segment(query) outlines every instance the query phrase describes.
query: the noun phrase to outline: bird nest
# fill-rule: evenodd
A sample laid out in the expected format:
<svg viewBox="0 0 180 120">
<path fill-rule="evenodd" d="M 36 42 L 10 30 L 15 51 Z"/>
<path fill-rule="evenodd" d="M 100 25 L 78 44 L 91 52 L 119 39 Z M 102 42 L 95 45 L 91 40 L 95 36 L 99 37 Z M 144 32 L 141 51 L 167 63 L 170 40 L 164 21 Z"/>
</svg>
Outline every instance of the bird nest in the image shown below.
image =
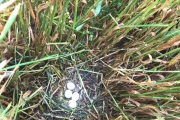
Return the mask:
<svg viewBox="0 0 180 120">
<path fill-rule="evenodd" d="M 66 72 L 65 77 L 61 78 L 56 74 L 49 74 L 49 78 L 48 83 L 45 87 L 43 97 L 44 102 L 42 103 L 48 107 L 43 114 L 43 118 L 49 119 L 53 118 L 53 119 L 57 118 L 58 119 L 70 119 L 68 118 L 75 119 L 95 119 L 99 118 L 100 114 L 99 111 L 102 111 L 103 101 L 100 97 L 100 87 L 101 77 L 102 77 L 100 73 L 90 71 L 80 70 L 72 68 L 70 68 L 66 70 Z M 73 88 L 72 93 L 78 93 L 79 97 L 76 100 L 76 105 L 72 107 L 69 102 L 73 99 L 70 97 L 66 98 L 65 91 L 69 90 L 68 89 L 67 84 L 69 82 L 73 83 L 75 86 L 75 88 Z M 48 73 L 50 73 L 49 70 Z"/>
</svg>

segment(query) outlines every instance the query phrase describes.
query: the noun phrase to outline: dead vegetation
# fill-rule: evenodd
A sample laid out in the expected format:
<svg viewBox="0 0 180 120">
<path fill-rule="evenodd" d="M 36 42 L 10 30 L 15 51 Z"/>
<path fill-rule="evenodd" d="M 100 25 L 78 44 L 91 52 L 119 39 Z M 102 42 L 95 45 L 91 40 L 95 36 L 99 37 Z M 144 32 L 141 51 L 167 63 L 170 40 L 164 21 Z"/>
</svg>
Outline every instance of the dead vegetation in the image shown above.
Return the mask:
<svg viewBox="0 0 180 120">
<path fill-rule="evenodd" d="M 139 0 L 109 0 L 80 0 L 53 0 L 31 1 L 31 0 L 15 2 L 14 0 L 10 0 L 9 5 L 0 10 L 0 39 L 1 61 L 9 59 L 0 65 L 0 77 L 1 85 L 0 94 L 1 98 L 0 119 L 71 119 L 76 118 L 72 116 L 83 116 L 77 119 L 86 119 L 129 120 L 142 120 L 146 119 L 163 120 L 176 120 L 180 119 L 179 74 L 180 70 L 179 63 L 180 55 L 179 51 L 180 39 L 179 20 L 180 2 L 169 0 L 165 1 Z M 93 82 L 97 82 L 99 87 L 100 95 L 95 103 L 87 102 L 92 106 L 85 109 L 86 114 L 82 113 L 76 115 L 77 111 L 71 111 L 64 110 L 58 106 L 55 111 L 51 107 L 53 100 L 44 95 L 55 95 L 60 88 L 63 87 L 64 81 L 68 76 L 66 72 L 67 67 L 88 73 L 102 75 L 97 79 L 89 77 L 94 80 L 83 81 L 89 85 L 83 90 L 91 91 Z M 50 80 L 50 76 L 54 78 L 58 84 L 54 85 L 49 93 L 47 87 Z M 81 80 L 82 75 L 78 72 L 74 77 L 78 77 L 77 81 Z M 60 114 L 60 110 L 68 114 L 64 116 Z M 3 1 L 0 8 L 8 3 Z M 12 16 L 12 21 L 8 20 Z"/>
</svg>

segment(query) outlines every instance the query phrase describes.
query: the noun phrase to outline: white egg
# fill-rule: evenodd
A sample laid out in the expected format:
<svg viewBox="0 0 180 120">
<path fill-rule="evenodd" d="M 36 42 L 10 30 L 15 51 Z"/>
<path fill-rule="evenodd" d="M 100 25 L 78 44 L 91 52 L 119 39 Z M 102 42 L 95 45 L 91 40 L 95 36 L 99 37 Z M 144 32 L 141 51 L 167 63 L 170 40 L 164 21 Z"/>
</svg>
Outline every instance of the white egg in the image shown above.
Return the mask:
<svg viewBox="0 0 180 120">
<path fill-rule="evenodd" d="M 67 87 L 69 90 L 73 90 L 75 88 L 75 84 L 71 82 L 69 82 L 67 83 Z"/>
<path fill-rule="evenodd" d="M 70 100 L 69 103 L 69 107 L 71 108 L 75 108 L 77 106 L 77 102 L 73 100 Z"/>
<path fill-rule="evenodd" d="M 78 92 L 74 92 L 72 95 L 72 100 L 77 101 L 79 98 L 80 97 Z"/>
<path fill-rule="evenodd" d="M 66 90 L 65 93 L 65 97 L 67 98 L 71 98 L 72 96 L 72 91 L 70 90 Z"/>
</svg>

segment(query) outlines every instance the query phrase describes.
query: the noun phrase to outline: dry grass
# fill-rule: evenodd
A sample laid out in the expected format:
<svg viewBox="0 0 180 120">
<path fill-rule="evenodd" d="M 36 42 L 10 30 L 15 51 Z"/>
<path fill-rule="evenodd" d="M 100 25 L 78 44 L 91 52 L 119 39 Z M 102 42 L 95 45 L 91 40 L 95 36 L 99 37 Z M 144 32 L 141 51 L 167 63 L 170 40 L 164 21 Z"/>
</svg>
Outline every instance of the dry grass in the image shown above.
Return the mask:
<svg viewBox="0 0 180 120">
<path fill-rule="evenodd" d="M 3 33 L 9 32 L 3 38 L 0 46 L 1 52 L 0 59 L 11 59 L 6 67 L 1 70 L 1 74 L 14 69 L 14 75 L 9 78 L 1 82 L 2 89 L 6 89 L 1 96 L 1 114 L 0 118 L 17 119 L 40 119 L 44 112 L 45 106 L 42 104 L 45 98 L 42 97 L 48 80 L 48 75 L 55 75 L 61 80 L 67 77 L 65 70 L 69 67 L 97 73 L 103 75 L 101 82 L 102 87 L 101 92 L 103 113 L 99 114 L 93 108 L 88 111 L 89 119 L 114 119 L 118 120 L 129 119 L 135 120 L 154 119 L 162 120 L 169 119 L 180 119 L 179 74 L 180 70 L 179 63 L 180 56 L 179 52 L 180 39 L 179 20 L 180 2 L 170 0 L 164 1 L 140 0 L 124 0 L 120 1 L 116 0 L 98 0 L 94 1 L 90 0 L 67 0 L 61 1 L 57 0 L 41 1 L 29 1 L 21 1 L 21 7 L 14 23 L 10 28 L 5 31 L 5 24 L 10 22 L 6 21 L 18 3 L 15 2 L 1 12 L 0 23 L 0 32 Z"/>
</svg>

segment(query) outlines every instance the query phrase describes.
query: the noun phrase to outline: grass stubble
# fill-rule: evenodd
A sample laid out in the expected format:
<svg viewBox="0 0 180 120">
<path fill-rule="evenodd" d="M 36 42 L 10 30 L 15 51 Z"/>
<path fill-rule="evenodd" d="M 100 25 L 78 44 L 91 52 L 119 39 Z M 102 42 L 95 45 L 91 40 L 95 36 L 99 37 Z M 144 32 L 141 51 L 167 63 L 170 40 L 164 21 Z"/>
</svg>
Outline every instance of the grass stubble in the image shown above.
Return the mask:
<svg viewBox="0 0 180 120">
<path fill-rule="evenodd" d="M 0 67 L 1 83 L 0 98 L 1 104 L 0 119 L 41 119 L 40 113 L 43 113 L 44 109 L 42 105 L 43 99 L 42 94 L 44 90 L 42 81 L 48 78 L 45 71 L 50 69 L 57 75 L 59 79 L 66 78 L 64 70 L 69 67 L 73 67 L 77 69 L 82 69 L 96 72 L 103 75 L 101 82 L 102 88 L 100 97 L 104 98 L 102 111 L 89 111 L 89 119 L 114 119 L 118 120 L 125 119 L 131 119 L 135 120 L 144 119 L 156 119 L 160 120 L 171 119 L 180 119 L 179 74 L 180 70 L 179 63 L 180 56 L 179 51 L 179 44 L 180 34 L 179 25 L 180 1 L 148 0 L 124 0 L 120 1 L 116 0 L 107 1 L 99 0 L 94 1 L 90 0 L 69 0 L 29 1 L 17 1 L 12 0 L 0 4 L 5 7 L 0 10 L 0 29 L 1 34 L 0 39 L 1 59 L 2 63 Z M 2 79 L 7 72 L 12 72 L 7 79 Z M 96 110 L 96 105 L 92 109 Z M 68 116 L 65 119 L 72 117 Z M 5 59 L 10 61 L 3 61 Z M 100 112 L 101 116 L 97 114 Z"/>
</svg>

